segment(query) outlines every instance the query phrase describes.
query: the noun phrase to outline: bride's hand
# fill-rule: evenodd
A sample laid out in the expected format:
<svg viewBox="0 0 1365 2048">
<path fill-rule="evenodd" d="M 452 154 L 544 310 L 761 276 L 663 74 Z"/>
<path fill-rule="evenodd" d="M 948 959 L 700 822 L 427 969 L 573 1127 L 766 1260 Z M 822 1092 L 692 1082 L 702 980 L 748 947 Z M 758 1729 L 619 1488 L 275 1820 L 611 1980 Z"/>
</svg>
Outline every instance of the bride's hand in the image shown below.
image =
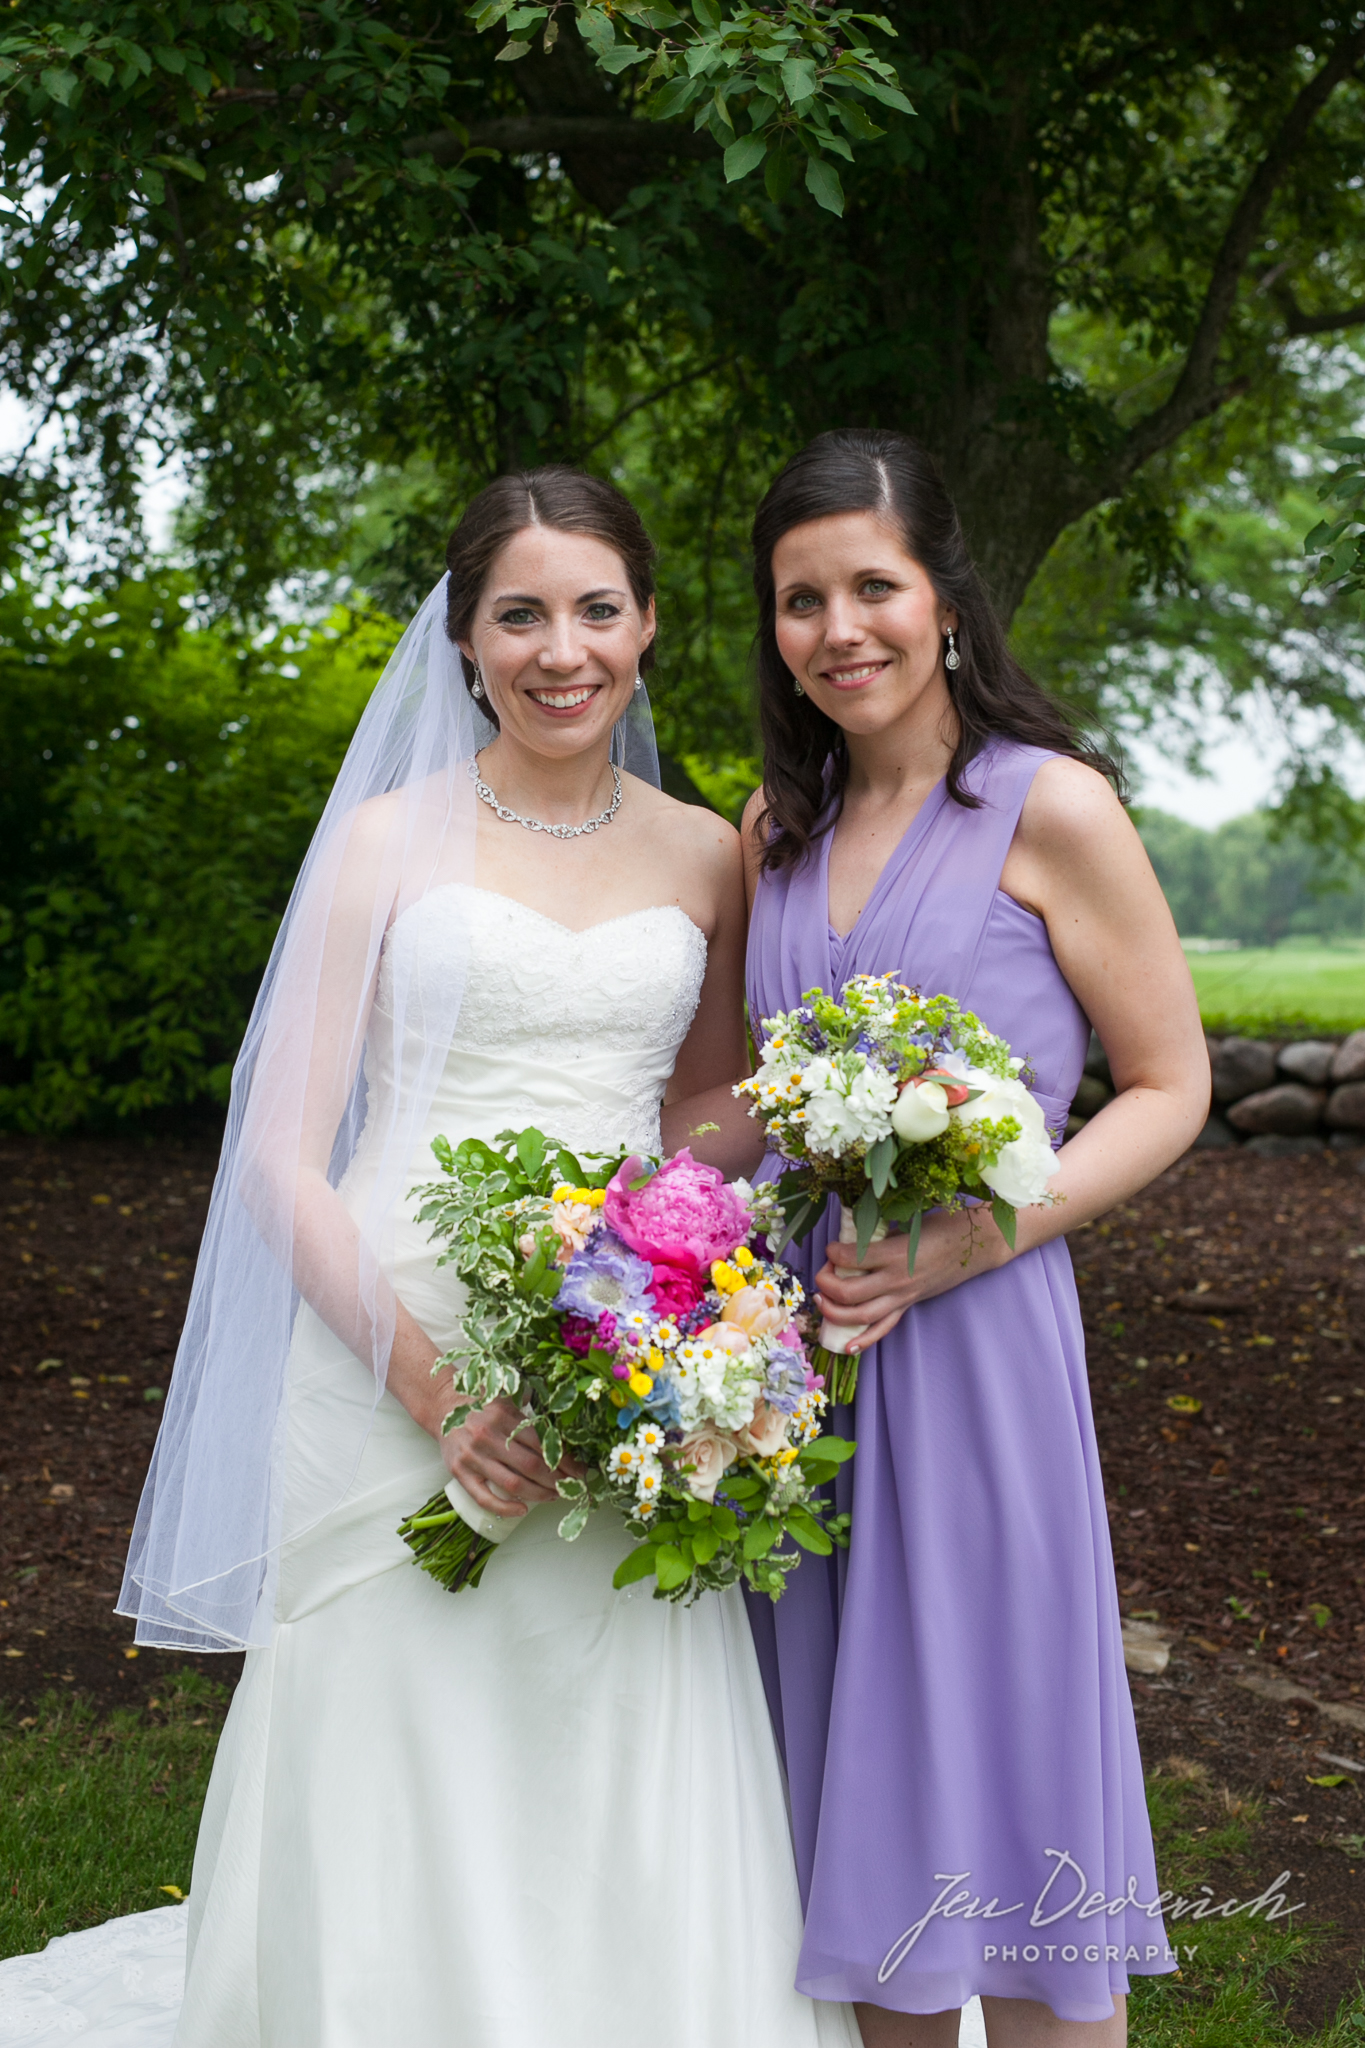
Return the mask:
<svg viewBox="0 0 1365 2048">
<path fill-rule="evenodd" d="M 910 1305 L 947 1291 L 979 1273 L 1005 1264 L 1012 1255 L 986 1207 L 927 1217 L 923 1223 L 913 1273 L 908 1270 L 906 1236 L 894 1234 L 869 1246 L 859 1265 L 856 1245 L 832 1241 L 815 1282 L 817 1304 L 831 1323 L 865 1324 L 854 1349 L 865 1351 L 894 1328 Z"/>
<path fill-rule="evenodd" d="M 547 1469 L 537 1436 L 513 1400 L 501 1398 L 474 1412 L 440 1440 L 447 1469 L 479 1506 L 504 1518 L 524 1515 L 529 1505 L 556 1498 L 556 1480 L 568 1476 L 581 1476 L 581 1467 L 567 1456 L 555 1472 Z"/>
</svg>

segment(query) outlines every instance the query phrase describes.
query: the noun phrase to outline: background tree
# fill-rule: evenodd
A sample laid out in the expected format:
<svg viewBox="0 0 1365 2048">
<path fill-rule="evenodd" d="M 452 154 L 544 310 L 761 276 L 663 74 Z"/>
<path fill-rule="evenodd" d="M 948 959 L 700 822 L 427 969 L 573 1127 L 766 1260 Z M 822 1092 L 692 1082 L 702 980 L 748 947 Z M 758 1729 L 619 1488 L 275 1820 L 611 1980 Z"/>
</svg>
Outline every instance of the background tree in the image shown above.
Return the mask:
<svg viewBox="0 0 1365 2048">
<path fill-rule="evenodd" d="M 675 748 L 715 756 L 746 720 L 739 697 L 743 516 L 755 486 L 792 445 L 835 421 L 909 426 L 939 455 L 1007 619 L 1060 535 L 1086 519 L 1148 581 L 1182 573 L 1180 452 L 1197 440 L 1213 476 L 1253 446 L 1263 478 L 1305 434 L 1344 422 L 1324 357 L 1365 320 L 1363 14 L 1300 1 L 1249 10 L 1237 0 L 1140 0 L 1120 12 L 1055 0 L 1029 10 L 894 4 L 883 18 L 799 3 L 764 12 L 562 1 L 479 14 L 440 1 L 144 5 L 132 0 L 17 0 L 0 43 L 0 137 L 9 194 L 0 372 L 48 422 L 11 484 L 11 517 L 38 509 L 103 536 L 111 575 L 135 555 L 139 449 L 182 459 L 195 490 L 185 538 L 217 599 L 250 614 L 282 576 L 348 563 L 399 609 L 431 578 L 453 498 L 503 464 L 559 455 L 625 474 L 667 530 L 674 663 L 692 685 L 665 706 Z"/>
</svg>

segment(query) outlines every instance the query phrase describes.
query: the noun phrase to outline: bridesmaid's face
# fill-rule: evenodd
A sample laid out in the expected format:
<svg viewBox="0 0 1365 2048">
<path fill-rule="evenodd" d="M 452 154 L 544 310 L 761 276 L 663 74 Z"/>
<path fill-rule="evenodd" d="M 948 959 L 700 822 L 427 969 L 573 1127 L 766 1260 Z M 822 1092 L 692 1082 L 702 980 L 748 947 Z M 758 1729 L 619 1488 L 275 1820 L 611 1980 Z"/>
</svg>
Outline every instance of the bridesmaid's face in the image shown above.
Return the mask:
<svg viewBox="0 0 1365 2048">
<path fill-rule="evenodd" d="M 655 635 L 654 601 L 642 612 L 633 595 L 623 561 L 613 548 L 595 537 L 534 525 L 519 532 L 494 559 L 463 651 L 477 663 L 503 732 L 540 753 L 561 757 L 581 752 L 602 741 L 631 700 L 641 655 Z"/>
<path fill-rule="evenodd" d="M 873 512 L 854 512 L 816 520 L 789 530 L 776 545 L 773 559 L 778 647 L 788 667 L 817 706 L 850 732 L 876 733 L 910 714 L 950 710 L 943 656 L 945 632 L 957 626 L 957 614 L 940 602 L 923 567 L 907 552 L 899 536 Z"/>
</svg>

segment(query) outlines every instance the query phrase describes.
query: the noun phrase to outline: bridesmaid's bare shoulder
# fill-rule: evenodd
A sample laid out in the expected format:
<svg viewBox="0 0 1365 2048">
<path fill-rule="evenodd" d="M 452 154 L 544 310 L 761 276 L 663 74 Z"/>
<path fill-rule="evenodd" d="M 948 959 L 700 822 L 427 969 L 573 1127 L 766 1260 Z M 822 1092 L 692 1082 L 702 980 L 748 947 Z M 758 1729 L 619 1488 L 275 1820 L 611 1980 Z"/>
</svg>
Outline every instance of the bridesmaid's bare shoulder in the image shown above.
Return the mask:
<svg viewBox="0 0 1365 2048">
<path fill-rule="evenodd" d="M 1090 893 L 1137 880 L 1141 870 L 1151 873 L 1144 848 L 1130 816 L 1107 778 L 1083 761 L 1059 756 L 1044 763 L 1037 771 L 1026 798 L 1000 881 L 1003 890 L 1035 913 L 1046 916 L 1059 884 Z"/>
</svg>

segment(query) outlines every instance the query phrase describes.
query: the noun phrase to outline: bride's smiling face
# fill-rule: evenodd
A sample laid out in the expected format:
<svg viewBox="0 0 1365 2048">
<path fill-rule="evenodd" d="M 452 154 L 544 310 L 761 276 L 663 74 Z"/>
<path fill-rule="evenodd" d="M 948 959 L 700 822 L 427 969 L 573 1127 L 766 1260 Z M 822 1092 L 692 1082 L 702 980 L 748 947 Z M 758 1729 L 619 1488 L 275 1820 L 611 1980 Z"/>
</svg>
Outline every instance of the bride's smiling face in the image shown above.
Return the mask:
<svg viewBox="0 0 1365 2048">
<path fill-rule="evenodd" d="M 577 754 L 604 740 L 631 700 L 641 655 L 655 635 L 653 598 L 643 610 L 634 596 L 620 555 L 596 537 L 533 525 L 517 533 L 494 559 L 478 603 L 469 639 L 461 643 L 465 655 L 477 662 L 503 734 L 544 755 Z"/>
<path fill-rule="evenodd" d="M 850 733 L 876 734 L 908 716 L 951 714 L 944 663 L 945 633 L 957 626 L 957 613 L 942 604 L 927 574 L 893 529 L 872 512 L 849 512 L 792 527 L 778 542 L 773 552 L 777 644 L 787 667 L 817 707 Z"/>
</svg>

